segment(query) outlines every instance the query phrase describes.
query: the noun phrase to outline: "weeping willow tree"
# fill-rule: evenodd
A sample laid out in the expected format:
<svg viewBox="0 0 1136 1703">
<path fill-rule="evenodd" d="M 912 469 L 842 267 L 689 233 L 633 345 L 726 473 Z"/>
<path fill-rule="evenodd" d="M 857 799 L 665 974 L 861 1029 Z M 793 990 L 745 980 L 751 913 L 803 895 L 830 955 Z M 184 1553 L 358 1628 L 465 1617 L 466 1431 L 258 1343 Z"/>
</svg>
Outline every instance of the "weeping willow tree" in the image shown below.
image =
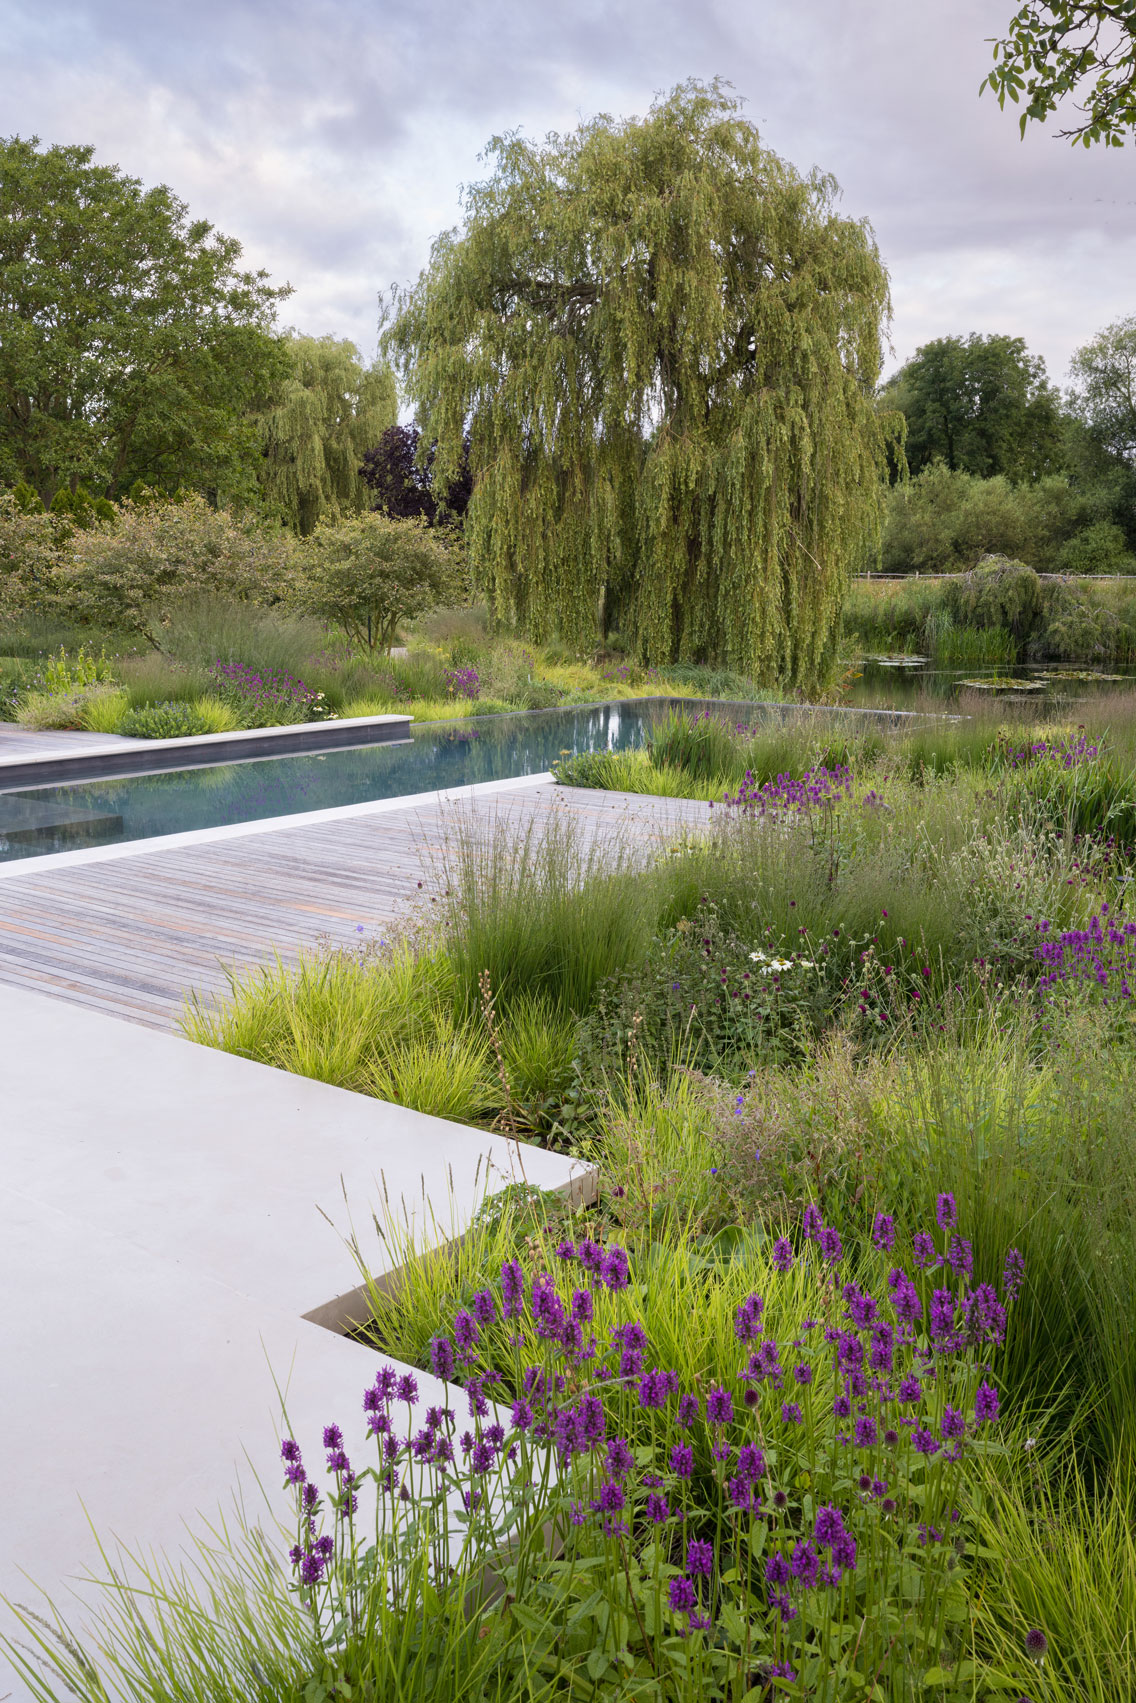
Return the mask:
<svg viewBox="0 0 1136 1703">
<path fill-rule="evenodd" d="M 366 369 L 351 341 L 291 335 L 284 341 L 291 367 L 273 407 L 264 417 L 264 455 L 262 485 L 267 503 L 300 535 L 310 535 L 320 520 L 333 520 L 371 507 L 370 492 L 358 473 L 364 455 L 398 419 L 394 376 L 385 364 Z"/>
<path fill-rule="evenodd" d="M 396 297 L 383 341 L 413 402 L 425 441 L 437 440 L 436 477 L 454 475 L 468 433 L 475 487 L 465 529 L 472 560 L 497 613 L 541 640 L 553 632 L 582 645 L 594 642 L 597 620 L 620 627 L 647 662 L 709 661 L 808 687 L 824 669 L 838 623 L 846 577 L 876 539 L 890 422 L 873 404 L 889 302 L 887 278 L 868 225 L 836 215 L 837 185 L 820 173 L 803 177 L 763 146 L 723 85 L 690 82 L 655 104 L 645 119 L 617 123 L 603 116 L 537 146 L 511 134 L 490 143 L 494 174 L 466 191 L 464 224 L 435 241 L 430 264 L 414 288 Z"/>
</svg>

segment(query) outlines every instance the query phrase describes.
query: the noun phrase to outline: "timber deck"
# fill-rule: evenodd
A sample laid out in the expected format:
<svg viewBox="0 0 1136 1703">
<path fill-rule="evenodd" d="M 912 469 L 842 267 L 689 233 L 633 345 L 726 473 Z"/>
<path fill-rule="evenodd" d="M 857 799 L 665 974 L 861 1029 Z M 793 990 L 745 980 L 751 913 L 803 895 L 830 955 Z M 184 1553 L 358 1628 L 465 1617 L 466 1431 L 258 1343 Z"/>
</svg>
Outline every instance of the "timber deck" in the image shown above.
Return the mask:
<svg viewBox="0 0 1136 1703">
<path fill-rule="evenodd" d="M 537 783 L 505 793 L 393 810 L 163 850 L 159 844 L 116 859 L 28 872 L 0 881 L 0 983 L 51 995 L 158 1029 L 174 1029 L 191 992 L 203 997 L 227 988 L 226 971 L 294 956 L 326 939 L 344 946 L 372 936 L 428 896 L 439 877 L 439 855 L 456 821 L 509 822 L 518 833 L 560 811 L 570 812 L 588 842 L 605 835 L 628 836 L 649 848 L 684 828 L 708 823 L 706 804 Z"/>
</svg>

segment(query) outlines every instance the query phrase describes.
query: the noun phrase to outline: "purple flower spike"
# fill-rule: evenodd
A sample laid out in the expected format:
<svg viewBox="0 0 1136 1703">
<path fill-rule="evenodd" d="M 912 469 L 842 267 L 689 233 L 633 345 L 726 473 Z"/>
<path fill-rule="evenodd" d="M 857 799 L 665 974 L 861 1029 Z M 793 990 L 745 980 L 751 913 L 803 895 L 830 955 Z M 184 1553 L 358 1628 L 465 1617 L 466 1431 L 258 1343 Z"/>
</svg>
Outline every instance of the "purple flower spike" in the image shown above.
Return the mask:
<svg viewBox="0 0 1136 1703">
<path fill-rule="evenodd" d="M 792 1246 L 788 1238 L 783 1236 L 775 1241 L 772 1253 L 772 1261 L 776 1269 L 785 1274 L 793 1269 L 794 1257 Z"/>
<path fill-rule="evenodd" d="M 613 1244 L 608 1249 L 600 1273 L 600 1279 L 610 1290 L 615 1291 L 627 1288 L 629 1284 L 629 1264 L 627 1255 L 623 1248 Z"/>
<path fill-rule="evenodd" d="M 953 1229 L 957 1222 L 957 1210 L 955 1198 L 952 1193 L 941 1193 L 937 1196 L 936 1209 L 936 1220 L 940 1229 Z"/>
<path fill-rule="evenodd" d="M 882 1252 L 891 1252 L 894 1247 L 895 1239 L 895 1231 L 894 1216 L 880 1212 L 875 1215 L 872 1237 L 873 1244 Z"/>
<path fill-rule="evenodd" d="M 692 1576 L 712 1577 L 714 1557 L 713 1545 L 709 1541 L 693 1540 L 688 1543 L 686 1560 L 687 1572 Z"/>
<path fill-rule="evenodd" d="M 694 1609 L 696 1602 L 695 1589 L 690 1580 L 684 1577 L 678 1577 L 670 1580 L 668 1588 L 668 1597 L 670 1608 L 677 1613 L 688 1613 Z"/>
<path fill-rule="evenodd" d="M 999 1398 L 996 1389 L 985 1381 L 979 1384 L 975 1395 L 974 1414 L 976 1423 L 982 1424 L 996 1420 L 999 1412 Z"/>
</svg>

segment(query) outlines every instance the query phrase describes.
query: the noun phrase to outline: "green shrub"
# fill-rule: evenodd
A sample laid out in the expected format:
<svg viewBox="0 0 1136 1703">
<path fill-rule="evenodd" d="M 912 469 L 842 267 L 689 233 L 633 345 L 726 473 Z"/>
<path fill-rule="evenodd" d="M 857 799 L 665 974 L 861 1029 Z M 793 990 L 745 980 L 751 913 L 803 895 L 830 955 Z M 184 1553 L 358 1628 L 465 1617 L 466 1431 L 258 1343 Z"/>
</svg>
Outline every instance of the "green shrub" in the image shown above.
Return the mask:
<svg viewBox="0 0 1136 1703">
<path fill-rule="evenodd" d="M 173 739 L 202 735 L 216 730 L 214 721 L 194 704 L 176 700 L 172 700 L 128 711 L 122 718 L 118 730 L 123 736 L 146 739 Z"/>
<path fill-rule="evenodd" d="M 1136 560 L 1130 552 L 1124 531 L 1116 524 L 1100 520 L 1080 531 L 1062 545 L 1055 558 L 1054 568 L 1058 573 L 1095 575 L 1108 574 L 1136 574 Z"/>
</svg>

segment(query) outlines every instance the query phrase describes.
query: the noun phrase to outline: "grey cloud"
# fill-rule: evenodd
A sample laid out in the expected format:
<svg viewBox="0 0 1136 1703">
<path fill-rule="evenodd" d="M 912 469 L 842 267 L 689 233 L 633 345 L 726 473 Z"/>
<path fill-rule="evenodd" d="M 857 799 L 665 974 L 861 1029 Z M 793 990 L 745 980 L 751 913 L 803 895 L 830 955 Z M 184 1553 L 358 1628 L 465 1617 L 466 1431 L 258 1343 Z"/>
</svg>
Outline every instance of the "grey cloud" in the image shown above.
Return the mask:
<svg viewBox="0 0 1136 1703">
<path fill-rule="evenodd" d="M 93 140 L 100 155 L 149 181 L 167 180 L 192 206 L 244 241 L 249 260 L 298 286 L 286 316 L 309 329 L 351 336 L 373 350 L 376 289 L 419 272 L 434 233 L 459 218 L 459 185 L 482 174 L 477 155 L 493 131 L 564 129 L 599 110 L 642 113 L 655 93 L 688 76 L 728 75 L 768 144 L 805 170 L 815 164 L 839 178 L 848 214 L 870 218 L 893 277 L 897 358 L 938 332 L 1000 328 L 1022 333 L 1060 375 L 1073 347 L 1132 304 L 1127 280 L 1136 273 L 1136 189 L 1131 150 L 1085 153 L 1037 132 L 1020 144 L 1015 116 L 976 94 L 991 57 L 984 39 L 1006 24 L 1013 0 L 805 0 L 584 0 L 560 8 L 518 0 L 425 0 L 411 8 L 364 0 L 199 0 L 194 4 L 133 0 L 75 0 L 69 10 L 10 0 L 9 54 L 1 75 L 5 128 L 57 140 Z"/>
</svg>

